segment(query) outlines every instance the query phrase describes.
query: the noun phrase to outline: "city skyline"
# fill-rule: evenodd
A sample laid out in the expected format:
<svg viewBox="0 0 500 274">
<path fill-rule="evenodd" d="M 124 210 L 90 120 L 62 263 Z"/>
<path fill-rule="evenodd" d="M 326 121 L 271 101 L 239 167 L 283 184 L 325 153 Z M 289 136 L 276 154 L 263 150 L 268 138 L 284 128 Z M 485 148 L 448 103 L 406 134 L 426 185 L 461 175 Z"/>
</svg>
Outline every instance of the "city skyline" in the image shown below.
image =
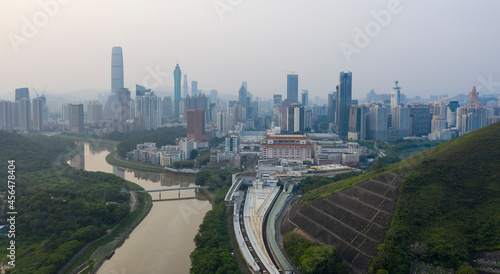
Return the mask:
<svg viewBox="0 0 500 274">
<path fill-rule="evenodd" d="M 273 94 L 286 94 L 286 83 L 282 80 L 284 75 L 291 71 L 297 72 L 301 79 L 298 89 L 309 89 L 309 98 L 324 97 L 335 89 L 336 75 L 339 71 L 353 71 L 358 81 L 353 83 L 353 98 L 362 98 L 372 88 L 378 93 L 390 93 L 395 78 L 404 83 L 405 95 L 427 97 L 432 94 L 467 94 L 471 86 L 476 85 L 480 94 L 499 93 L 500 71 L 494 62 L 499 56 L 497 49 L 500 42 L 488 27 L 499 23 L 494 11 L 500 4 L 495 1 L 457 4 L 450 1 L 440 2 L 429 9 L 429 1 L 420 2 L 398 1 L 396 9 L 389 9 L 388 2 L 364 3 L 316 3 L 312 5 L 306 3 L 278 1 L 271 3 L 242 4 L 223 14 L 223 21 L 212 3 L 197 4 L 193 1 L 163 3 L 155 1 L 125 5 L 95 2 L 59 4 L 57 11 L 43 24 L 34 25 L 36 33 L 26 38 L 21 29 L 38 14 L 46 11 L 38 4 L 7 2 L 6 8 L 0 12 L 6 23 L 0 26 L 0 35 L 6 37 L 0 43 L 0 49 L 4 54 L 0 72 L 5 78 L 0 87 L 0 97 L 6 99 L 18 87 L 30 87 L 41 88 L 47 85 L 47 93 L 63 94 L 77 90 L 92 89 L 109 91 L 109 47 L 120 46 L 125 52 L 124 60 L 125 86 L 131 90 L 136 83 L 157 91 L 174 92 L 173 71 L 177 62 L 183 69 L 183 73 L 200 82 L 199 89 L 206 92 L 214 88 L 221 94 L 236 94 L 242 80 L 248 81 L 252 86 L 251 92 L 254 96 L 263 97 Z M 125 14 L 134 12 L 134 19 L 109 18 L 108 12 L 115 9 Z M 362 42 L 366 28 L 380 26 L 378 33 Z M 139 35 L 147 35 L 151 43 L 137 43 Z M 91 25 L 80 23 L 89 15 L 96 20 Z M 254 12 L 260 12 L 263 22 L 253 22 Z M 173 16 L 154 16 L 162 9 Z M 450 11 L 445 19 L 440 11 L 445 7 Z M 385 22 L 376 20 L 391 10 Z M 275 37 L 269 37 L 268 33 L 280 33 Z M 280 18 L 273 16 L 280 10 Z M 347 19 L 344 14 L 355 14 Z"/>
</svg>

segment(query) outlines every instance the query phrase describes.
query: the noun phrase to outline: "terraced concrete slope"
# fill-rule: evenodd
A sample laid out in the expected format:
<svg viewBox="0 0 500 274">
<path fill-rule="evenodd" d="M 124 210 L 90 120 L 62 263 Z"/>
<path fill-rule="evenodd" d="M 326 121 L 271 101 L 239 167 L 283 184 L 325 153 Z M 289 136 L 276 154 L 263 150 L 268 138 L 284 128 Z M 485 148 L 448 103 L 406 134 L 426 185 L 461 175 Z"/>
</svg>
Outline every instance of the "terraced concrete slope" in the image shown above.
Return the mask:
<svg viewBox="0 0 500 274">
<path fill-rule="evenodd" d="M 383 240 L 384 231 L 390 223 L 396 206 L 396 201 L 398 194 L 398 189 L 402 182 L 402 177 L 396 173 L 388 172 L 377 177 L 369 179 L 330 197 L 316 201 L 309 205 L 304 205 L 302 201 L 292 207 L 283 225 L 285 231 L 300 229 L 319 242 L 334 246 L 346 263 L 356 272 L 367 272 L 369 265 L 369 261 L 375 254 L 376 248 Z"/>
<path fill-rule="evenodd" d="M 370 173 L 349 179 L 332 183 L 307 192 L 291 210 L 283 225 L 284 231 L 300 230 L 315 240 L 334 246 L 354 272 L 365 273 L 370 268 L 375 273 L 379 270 L 385 270 L 391 273 L 409 273 L 416 262 L 457 270 L 461 266 L 476 260 L 478 269 L 482 267 L 474 255 L 483 252 L 500 251 L 500 122 L 493 124 L 449 141 L 385 168 L 387 172 L 381 175 Z"/>
</svg>

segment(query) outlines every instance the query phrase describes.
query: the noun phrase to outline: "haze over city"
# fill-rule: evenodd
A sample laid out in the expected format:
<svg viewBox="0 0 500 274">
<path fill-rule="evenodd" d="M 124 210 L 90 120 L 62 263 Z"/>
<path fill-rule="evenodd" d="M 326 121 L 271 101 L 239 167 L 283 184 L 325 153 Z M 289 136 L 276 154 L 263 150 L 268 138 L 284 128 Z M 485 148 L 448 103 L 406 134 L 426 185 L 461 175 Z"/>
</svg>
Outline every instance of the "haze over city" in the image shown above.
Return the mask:
<svg viewBox="0 0 500 274">
<path fill-rule="evenodd" d="M 113 46 L 123 47 L 125 87 L 133 90 L 137 83 L 157 91 L 173 92 L 173 71 L 177 62 L 190 81 L 197 80 L 199 88 L 206 92 L 216 88 L 220 94 L 237 94 L 242 81 L 248 81 L 248 89 L 255 96 L 270 98 L 272 93 L 286 94 L 286 76 L 290 71 L 299 74 L 299 90 L 308 89 L 311 97 L 325 97 L 335 89 L 340 71 L 353 71 L 353 98 L 363 98 L 372 88 L 378 93 L 389 93 L 395 80 L 399 80 L 402 92 L 410 96 L 428 97 L 432 94 L 467 94 L 475 84 L 481 94 L 498 93 L 500 78 L 498 65 L 500 40 L 494 27 L 500 25 L 500 2 L 491 0 L 474 2 L 458 1 L 316 1 L 312 3 L 304 1 L 167 1 L 41 1 L 54 4 L 46 7 L 38 3 L 8 0 L 3 2 L 0 46 L 0 73 L 3 77 L 0 86 L 0 98 L 12 100 L 15 88 L 24 87 L 47 88 L 47 93 L 65 93 L 87 89 L 110 91 L 110 51 Z M 152 75 L 152 70 L 161 72 L 160 80 L 144 81 Z M 368 39 L 359 38 L 361 31 Z"/>
</svg>

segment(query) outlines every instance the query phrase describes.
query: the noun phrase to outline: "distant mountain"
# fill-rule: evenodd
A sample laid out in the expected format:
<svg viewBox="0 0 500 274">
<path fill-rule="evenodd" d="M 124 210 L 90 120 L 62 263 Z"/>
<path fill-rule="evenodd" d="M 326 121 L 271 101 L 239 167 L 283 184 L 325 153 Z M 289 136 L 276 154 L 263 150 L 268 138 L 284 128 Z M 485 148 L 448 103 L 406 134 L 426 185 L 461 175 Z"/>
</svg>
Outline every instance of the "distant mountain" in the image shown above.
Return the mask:
<svg viewBox="0 0 500 274">
<path fill-rule="evenodd" d="M 456 269 L 473 256 L 480 256 L 480 252 L 500 250 L 500 128 L 499 122 L 442 144 L 388 167 L 381 171 L 334 183 L 308 192 L 289 212 L 289 221 L 284 220 L 283 229 L 288 230 L 299 229 L 317 241 L 333 245 L 356 273 L 364 273 L 369 271 L 369 264 L 373 273 L 384 268 L 389 273 L 409 273 L 413 262 L 421 262 Z"/>
</svg>

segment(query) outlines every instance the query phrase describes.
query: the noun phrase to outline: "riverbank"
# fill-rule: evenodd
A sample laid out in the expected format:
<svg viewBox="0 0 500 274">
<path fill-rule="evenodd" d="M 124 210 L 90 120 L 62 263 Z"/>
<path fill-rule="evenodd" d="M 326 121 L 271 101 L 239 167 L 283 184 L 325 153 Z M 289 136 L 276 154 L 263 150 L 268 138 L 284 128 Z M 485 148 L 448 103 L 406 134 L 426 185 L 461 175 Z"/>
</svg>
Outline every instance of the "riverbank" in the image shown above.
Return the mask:
<svg viewBox="0 0 500 274">
<path fill-rule="evenodd" d="M 106 156 L 106 162 L 110 164 L 111 165 L 118 166 L 120 167 L 133 169 L 139 171 L 150 172 L 154 172 L 158 173 L 165 172 L 165 170 L 163 167 L 144 164 L 124 160 L 116 158 L 116 149 L 115 149 Z"/>
<path fill-rule="evenodd" d="M 77 141 L 81 141 L 93 143 L 97 143 L 111 145 L 116 147 L 120 142 L 106 139 L 98 138 L 94 138 L 86 136 L 75 135 L 63 134 L 59 134 L 61 135 L 56 135 L 65 138 L 71 139 Z"/>
<path fill-rule="evenodd" d="M 139 202 L 136 209 L 118 225 L 112 229 L 112 231 L 108 236 L 93 243 L 84 250 L 80 256 L 75 259 L 63 273 L 71 273 L 77 269 L 83 272 L 79 273 L 97 273 L 97 272 L 102 264 L 113 255 L 115 250 L 122 245 L 127 238 L 149 213 L 153 205 L 152 203 L 151 196 L 147 194 L 137 194 Z M 142 190 L 142 188 L 134 184 L 135 190 Z"/>
</svg>

